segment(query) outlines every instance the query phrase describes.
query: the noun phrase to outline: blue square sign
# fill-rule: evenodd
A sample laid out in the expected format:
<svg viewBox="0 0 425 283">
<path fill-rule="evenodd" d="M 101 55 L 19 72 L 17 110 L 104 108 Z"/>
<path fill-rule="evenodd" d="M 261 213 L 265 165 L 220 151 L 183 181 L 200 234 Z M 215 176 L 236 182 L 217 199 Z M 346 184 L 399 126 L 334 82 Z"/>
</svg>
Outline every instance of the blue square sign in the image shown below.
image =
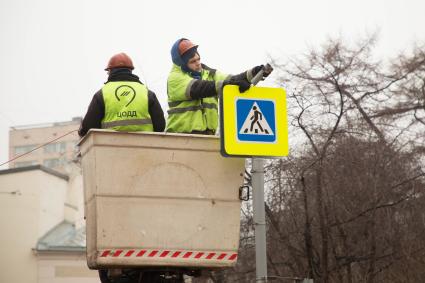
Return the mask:
<svg viewBox="0 0 425 283">
<path fill-rule="evenodd" d="M 221 152 L 223 156 L 242 157 L 256 156 L 259 157 L 279 157 L 288 155 L 289 150 L 288 139 L 288 133 L 286 107 L 286 96 L 284 88 L 275 88 L 251 86 L 246 92 L 240 93 L 238 86 L 232 85 L 226 85 L 223 89 L 223 93 L 220 102 L 220 122 Z"/>
<path fill-rule="evenodd" d="M 237 131 L 237 137 L 238 141 L 255 142 L 266 142 L 272 143 L 276 142 L 276 131 L 275 108 L 275 103 L 273 100 L 247 99 L 239 98 L 236 99 Z"/>
</svg>

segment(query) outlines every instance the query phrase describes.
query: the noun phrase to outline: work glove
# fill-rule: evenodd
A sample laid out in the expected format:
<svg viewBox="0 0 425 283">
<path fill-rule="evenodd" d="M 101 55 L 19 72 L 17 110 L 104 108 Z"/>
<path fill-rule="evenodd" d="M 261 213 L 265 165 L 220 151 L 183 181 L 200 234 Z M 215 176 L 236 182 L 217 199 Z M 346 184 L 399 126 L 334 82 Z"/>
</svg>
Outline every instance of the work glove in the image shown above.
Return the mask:
<svg viewBox="0 0 425 283">
<path fill-rule="evenodd" d="M 252 70 L 253 77 L 255 77 L 256 74 L 263 69 L 263 78 L 265 78 L 270 75 L 270 74 L 273 70 L 269 64 L 268 67 L 270 68 L 265 68 L 264 65 L 258 65 L 260 66 L 255 66 Z"/>
<path fill-rule="evenodd" d="M 262 65 L 256 66 L 253 68 L 247 71 L 247 79 L 251 82 L 254 77 L 262 70 L 263 70 L 262 78 L 261 79 L 263 80 L 270 75 L 270 74 L 273 70 L 273 69 L 268 63 L 266 66 Z"/>
<path fill-rule="evenodd" d="M 258 65 L 260 66 L 255 66 L 255 67 L 251 69 L 252 77 L 255 77 L 260 70 L 265 66 L 263 65 Z"/>
<path fill-rule="evenodd" d="M 251 84 L 245 80 L 235 79 L 228 79 L 230 80 L 225 80 L 223 83 L 223 88 L 226 85 L 235 85 L 239 86 L 239 92 L 243 93 L 244 92 L 248 90 L 250 88 Z"/>
</svg>

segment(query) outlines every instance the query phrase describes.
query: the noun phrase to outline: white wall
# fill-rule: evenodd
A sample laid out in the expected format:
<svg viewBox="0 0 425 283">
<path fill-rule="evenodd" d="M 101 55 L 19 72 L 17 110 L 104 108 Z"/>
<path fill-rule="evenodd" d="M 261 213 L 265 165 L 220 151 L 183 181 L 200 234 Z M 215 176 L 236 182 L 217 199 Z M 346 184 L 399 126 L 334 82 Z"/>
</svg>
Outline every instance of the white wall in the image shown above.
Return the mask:
<svg viewBox="0 0 425 283">
<path fill-rule="evenodd" d="M 32 250 L 36 245 L 38 239 L 64 219 L 64 205 L 67 187 L 67 181 L 37 169 L 18 173 L 0 174 L 0 225 L 1 229 L 0 238 L 0 249 L 2 252 L 0 255 L 0 282 L 21 283 L 36 283 L 38 275 L 36 258 Z"/>
<path fill-rule="evenodd" d="M 95 270 L 89 270 L 86 263 L 85 253 L 50 254 L 48 253 L 44 254 L 42 253 L 37 255 L 38 259 L 38 283 L 99 283 L 98 272 Z"/>
<path fill-rule="evenodd" d="M 81 169 L 80 165 L 72 163 L 69 169 L 69 178 L 68 187 L 65 205 L 65 220 L 75 224 L 77 230 L 81 227 L 85 225 L 84 214 L 84 203 L 83 182 Z"/>
</svg>

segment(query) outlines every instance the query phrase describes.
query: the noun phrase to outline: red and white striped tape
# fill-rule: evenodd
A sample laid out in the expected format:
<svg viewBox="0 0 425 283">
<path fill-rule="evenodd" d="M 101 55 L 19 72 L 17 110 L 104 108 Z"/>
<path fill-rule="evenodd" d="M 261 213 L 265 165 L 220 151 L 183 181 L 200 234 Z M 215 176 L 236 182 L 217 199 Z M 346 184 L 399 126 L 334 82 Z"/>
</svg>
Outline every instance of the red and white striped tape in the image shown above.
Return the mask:
<svg viewBox="0 0 425 283">
<path fill-rule="evenodd" d="M 214 252 L 178 250 L 164 250 L 132 249 L 107 249 L 105 250 L 100 250 L 99 253 L 100 257 L 119 258 L 140 258 L 163 259 L 172 259 L 185 260 L 185 259 L 225 261 L 236 261 L 237 257 L 237 253 L 231 252 Z"/>
</svg>

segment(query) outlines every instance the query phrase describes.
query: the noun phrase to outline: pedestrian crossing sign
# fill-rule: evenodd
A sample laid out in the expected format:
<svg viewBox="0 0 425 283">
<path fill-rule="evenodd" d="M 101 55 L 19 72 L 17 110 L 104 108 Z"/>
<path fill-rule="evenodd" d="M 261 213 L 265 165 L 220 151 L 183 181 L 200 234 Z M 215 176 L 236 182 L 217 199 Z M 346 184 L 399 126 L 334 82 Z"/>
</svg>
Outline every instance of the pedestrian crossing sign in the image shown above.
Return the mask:
<svg viewBox="0 0 425 283">
<path fill-rule="evenodd" d="M 271 142 L 275 142 L 276 138 L 275 131 L 275 116 L 274 101 L 268 100 L 258 100 L 240 98 L 236 101 L 237 125 L 238 132 L 237 137 L 239 141 L 250 141 Z"/>
<path fill-rule="evenodd" d="M 256 156 L 273 157 L 286 156 L 288 153 L 288 141 L 285 90 L 280 88 L 251 87 L 246 93 L 240 93 L 237 86 L 228 85 L 223 88 L 223 95 L 220 102 L 221 140 L 221 151 L 224 156 Z"/>
</svg>

